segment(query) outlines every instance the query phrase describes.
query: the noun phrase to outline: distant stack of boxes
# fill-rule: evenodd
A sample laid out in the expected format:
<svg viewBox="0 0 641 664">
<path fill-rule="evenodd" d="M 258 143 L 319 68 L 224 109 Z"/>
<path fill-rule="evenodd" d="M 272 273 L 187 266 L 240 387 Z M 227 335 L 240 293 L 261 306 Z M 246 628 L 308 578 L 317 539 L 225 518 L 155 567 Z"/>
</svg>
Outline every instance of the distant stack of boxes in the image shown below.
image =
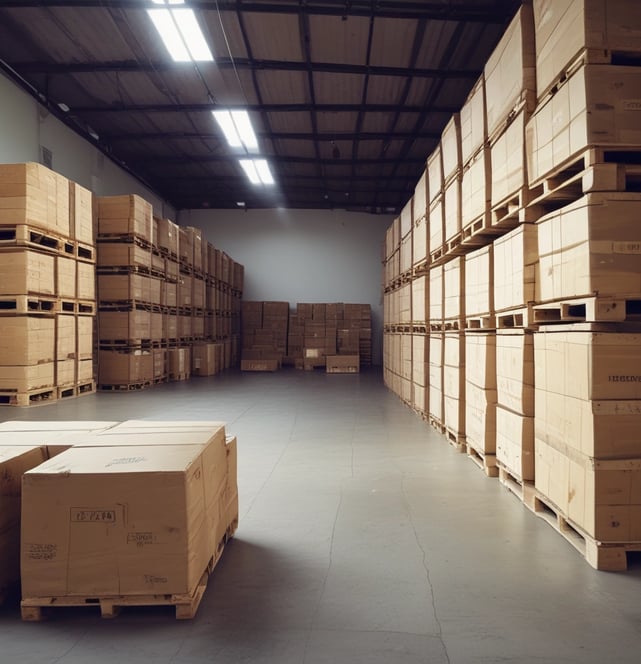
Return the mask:
<svg viewBox="0 0 641 664">
<path fill-rule="evenodd" d="M 100 389 L 137 389 L 169 380 L 187 380 L 191 374 L 202 376 L 213 375 L 237 362 L 239 342 L 239 310 L 243 284 L 243 267 L 204 240 L 200 228 L 180 227 L 167 219 L 153 218 L 151 204 L 136 195 L 96 197 L 98 233 L 99 297 L 99 332 L 100 338 L 99 385 Z"/>
<path fill-rule="evenodd" d="M 639 445 L 641 364 L 639 331 L 629 327 L 641 312 L 641 269 L 638 226 L 641 194 L 636 193 L 641 136 L 636 99 L 641 98 L 641 9 L 621 0 L 568 0 L 561 2 L 535 0 L 520 7 L 461 110 L 446 127 L 419 183 L 421 202 L 426 179 L 425 229 L 418 230 L 417 191 L 414 195 L 414 254 L 426 238 L 429 342 L 427 417 L 490 475 L 495 475 L 540 514 L 547 514 L 565 537 L 581 539 L 587 560 L 598 568 L 625 568 L 625 551 L 641 549 L 641 449 Z M 405 281 L 394 255 L 401 252 L 397 219 L 387 233 L 384 262 L 385 382 L 407 402 L 403 385 L 389 378 L 406 373 L 402 340 L 407 317 L 403 298 L 395 297 Z M 413 346 L 412 373 L 424 371 L 424 356 Z M 461 177 L 460 226 L 457 231 L 456 181 Z"/>
<path fill-rule="evenodd" d="M 287 343 L 289 316 L 289 304 L 285 302 L 242 301 L 241 306 L 241 341 L 242 345 L 241 356 L 241 370 L 250 371 L 275 371 L 281 367 L 287 351 Z"/>
<path fill-rule="evenodd" d="M 25 405 L 93 392 L 95 388 L 93 365 L 93 326 L 96 309 L 95 288 L 95 255 L 91 193 L 38 163 L 0 165 L 0 301 L 3 329 L 0 347 L 0 404 Z"/>
</svg>

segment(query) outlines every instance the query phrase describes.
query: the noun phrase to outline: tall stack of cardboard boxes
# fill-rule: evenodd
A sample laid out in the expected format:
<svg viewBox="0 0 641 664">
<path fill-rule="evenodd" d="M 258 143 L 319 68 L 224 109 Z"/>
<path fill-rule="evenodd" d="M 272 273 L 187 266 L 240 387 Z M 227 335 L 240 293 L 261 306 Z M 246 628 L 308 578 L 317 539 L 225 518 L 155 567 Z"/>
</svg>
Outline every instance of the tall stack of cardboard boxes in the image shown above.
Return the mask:
<svg viewBox="0 0 641 664">
<path fill-rule="evenodd" d="M 287 351 L 288 323 L 289 319 L 289 302 L 242 301 L 241 306 L 242 341 L 241 360 L 241 370 L 250 371 L 275 371 L 281 367 Z"/>
<path fill-rule="evenodd" d="M 91 392 L 95 389 L 92 358 L 93 348 L 93 322 L 96 310 L 95 287 L 95 257 L 91 193 L 38 163 L 0 165 L 0 304 L 3 332 L 0 348 L 0 404 L 23 405 Z"/>
<path fill-rule="evenodd" d="M 641 211 L 641 195 L 636 193 L 641 136 L 636 99 L 641 97 L 641 48 L 636 37 L 641 29 L 641 9 L 619 0 L 535 0 L 520 7 L 461 110 L 444 129 L 442 140 L 427 161 L 427 227 L 419 233 L 428 239 L 429 383 L 429 421 L 455 441 L 490 475 L 494 475 L 583 552 L 590 564 L 603 569 L 625 569 L 627 551 L 641 551 L 641 450 L 639 446 L 641 363 L 639 329 L 634 325 L 641 317 L 641 267 L 636 219 Z M 384 270 L 386 331 L 401 316 L 394 294 L 403 276 L 391 267 L 396 246 L 394 223 L 387 235 Z M 394 390 L 389 378 L 402 371 L 403 355 L 391 334 L 385 336 L 385 381 Z M 461 159 L 461 228 L 456 227 L 456 157 L 459 147 Z M 463 410 L 454 408 L 461 372 L 464 376 Z M 454 342 L 464 328 L 464 346 Z"/>
</svg>

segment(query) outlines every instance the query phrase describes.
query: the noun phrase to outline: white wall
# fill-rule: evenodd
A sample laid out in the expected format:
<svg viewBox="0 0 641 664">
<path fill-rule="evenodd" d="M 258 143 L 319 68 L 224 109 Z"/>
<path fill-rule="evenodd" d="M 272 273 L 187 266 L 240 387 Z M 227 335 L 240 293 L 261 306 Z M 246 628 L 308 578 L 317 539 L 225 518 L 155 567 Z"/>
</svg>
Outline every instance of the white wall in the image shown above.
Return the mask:
<svg viewBox="0 0 641 664">
<path fill-rule="evenodd" d="M 383 320 L 381 247 L 386 229 L 392 222 L 393 216 L 349 212 L 342 210 L 184 210 L 179 213 L 179 224 L 200 227 L 209 241 L 245 266 L 244 300 L 287 300 L 294 307 L 297 302 L 347 302 L 372 304 L 373 360 L 375 364 L 382 364 L 382 334 Z"/>
<path fill-rule="evenodd" d="M 132 176 L 109 159 L 99 150 L 52 115 L 32 97 L 23 91 L 4 75 L 0 74 L 0 163 L 17 163 L 31 161 L 40 161 L 40 145 L 48 149 L 53 153 L 53 170 L 91 190 L 98 195 L 138 194 L 153 204 L 155 214 L 175 219 L 175 211 L 153 192 Z"/>
</svg>

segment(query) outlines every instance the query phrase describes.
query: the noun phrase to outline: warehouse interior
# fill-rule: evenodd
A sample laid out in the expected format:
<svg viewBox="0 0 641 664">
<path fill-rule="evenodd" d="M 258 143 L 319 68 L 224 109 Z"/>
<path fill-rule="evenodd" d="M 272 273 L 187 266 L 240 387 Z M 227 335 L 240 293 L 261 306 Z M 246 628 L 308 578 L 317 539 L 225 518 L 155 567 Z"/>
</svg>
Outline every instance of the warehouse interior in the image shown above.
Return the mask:
<svg viewBox="0 0 641 664">
<path fill-rule="evenodd" d="M 641 278 L 636 230 L 641 133 L 634 113 L 641 72 L 641 14 L 633 0 L 57 0 L 1 3 L 0 12 L 0 303 L 15 303 L 16 311 L 0 311 L 0 464 L 7 486 L 21 486 L 9 466 L 26 439 L 44 456 L 24 474 L 22 524 L 4 520 L 21 495 L 0 490 L 0 557 L 11 531 L 18 547 L 23 578 L 0 588 L 0 640 L 6 661 L 59 664 L 99 661 L 195 663 L 204 662 L 575 662 L 638 662 L 641 567 L 641 456 L 638 452 Z M 200 462 L 225 449 L 227 492 L 233 467 L 236 517 L 221 516 L 223 539 L 194 591 L 133 597 L 86 591 L 62 597 L 33 587 L 55 587 L 73 567 L 46 577 L 36 567 L 78 544 L 70 534 L 56 553 L 33 539 L 27 487 L 73 475 L 73 455 L 99 458 L 108 440 L 148 440 L 105 464 L 133 464 L 175 434 Z M 18 255 L 51 256 L 51 247 L 19 242 L 19 227 L 40 231 L 32 177 L 53 171 L 70 193 L 65 246 L 76 251 L 74 311 L 31 311 L 29 298 L 63 307 L 67 298 L 45 284 L 32 291 L 28 266 L 20 293 L 11 285 Z M 55 328 L 54 353 L 64 346 L 62 321 L 75 321 L 73 352 L 51 366 L 76 376 L 71 388 L 59 380 L 51 391 L 7 388 L 16 378 L 7 356 L 21 352 L 42 373 L 40 333 L 19 324 L 37 320 Z M 194 56 L 199 39 L 182 37 L 183 62 L 162 42 L 161 20 L 180 30 L 181 12 L 191 13 L 209 50 Z M 558 224 L 592 195 L 613 206 L 585 232 L 576 220 L 567 240 Z M 115 552 L 81 554 L 77 580 L 102 574 L 90 557 L 104 555 L 102 573 L 121 564 Z M 110 513 L 106 504 L 68 503 L 56 495 L 50 506 L 66 514 Z M 157 284 L 160 299 L 134 304 L 145 279 Z M 78 200 L 89 200 L 89 236 L 81 236 Z M 124 278 L 130 295 L 106 297 L 107 285 Z M 15 169 L 26 164 L 26 194 L 15 194 Z M 135 378 L 139 356 L 149 356 L 154 375 Z M 157 537 L 135 532 L 139 555 Z M 458 227 L 450 228 L 452 193 L 458 195 Z M 224 122 L 232 117 L 240 144 L 226 138 Z M 42 532 L 52 539 L 55 519 L 40 515 Z M 79 318 L 93 329 L 80 352 Z M 130 379 L 118 379 L 115 365 L 126 356 Z M 449 148 L 456 143 L 458 163 L 448 176 Z M 119 315 L 127 317 L 130 334 L 114 332 Z M 17 196 L 27 220 L 14 222 Z M 243 138 L 239 118 L 249 122 L 251 141 Z M 91 282 L 81 297 L 81 265 Z M 116 249 L 134 258 L 125 270 Z M 140 318 L 148 319 L 150 335 L 139 332 Z M 188 237 L 191 259 L 185 264 L 182 247 Z M 572 84 L 567 110 L 559 101 Z M 563 53 L 550 56 L 544 38 Z M 154 338 L 153 315 L 164 327 Z M 523 181 L 510 193 L 516 170 Z M 150 570 L 144 583 L 160 583 Z M 167 333 L 167 315 L 178 331 Z"/>
</svg>

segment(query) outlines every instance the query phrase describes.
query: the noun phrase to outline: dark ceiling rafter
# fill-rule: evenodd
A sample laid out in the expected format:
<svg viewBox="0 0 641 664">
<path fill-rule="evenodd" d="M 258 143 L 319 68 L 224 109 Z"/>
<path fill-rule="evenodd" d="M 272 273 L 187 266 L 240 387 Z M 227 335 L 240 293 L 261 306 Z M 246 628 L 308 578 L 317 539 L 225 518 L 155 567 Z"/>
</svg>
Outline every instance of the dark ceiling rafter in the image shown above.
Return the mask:
<svg viewBox="0 0 641 664">
<path fill-rule="evenodd" d="M 419 131 L 415 133 L 407 132 L 396 132 L 392 133 L 382 132 L 352 132 L 320 133 L 314 134 L 310 132 L 256 132 L 258 139 L 278 139 L 302 141 L 334 142 L 345 141 L 378 141 L 387 139 L 394 140 L 403 140 L 412 138 L 429 139 L 436 139 L 440 138 L 440 133 L 436 132 Z M 160 131 L 151 133 L 147 132 L 113 133 L 103 132 L 103 138 L 108 141 L 147 140 L 151 141 L 162 140 L 183 140 L 206 139 L 218 140 L 218 135 L 214 132 L 176 132 Z"/>
<path fill-rule="evenodd" d="M 409 2 L 401 0 L 377 0 L 377 14 L 383 18 L 394 19 L 456 21 L 472 23 L 503 23 L 502 14 L 514 3 L 509 0 L 489 0 L 472 8 L 468 4 L 458 6 L 449 2 L 445 4 L 438 2 Z M 241 10 L 247 12 L 277 14 L 299 14 L 350 17 L 368 17 L 371 12 L 371 0 L 306 0 L 300 3 L 272 0 L 267 2 L 238 0 L 190 0 L 189 5 L 195 9 L 205 11 L 210 10 L 233 11 Z M 110 8 L 132 10 L 144 10 L 146 3 L 138 0 L 4 0 L 1 6 L 7 8 L 41 8 L 45 5 L 52 8 Z"/>
<path fill-rule="evenodd" d="M 321 165 L 344 166 L 351 166 L 354 162 L 358 165 L 391 165 L 396 163 L 396 158 L 390 159 L 369 158 L 356 160 L 348 159 L 337 160 L 329 158 L 323 158 L 319 160 L 316 157 L 306 157 L 279 155 L 264 155 L 269 160 L 277 163 L 306 164 L 314 164 L 320 161 Z M 149 163 L 175 164 L 188 163 L 201 163 L 226 161 L 230 159 L 229 155 L 223 154 L 211 155 L 195 155 L 186 160 L 183 156 L 165 155 L 155 155 L 143 156 L 129 155 L 125 158 L 127 162 L 140 164 Z M 404 162 L 410 164 L 424 164 L 425 160 L 421 158 L 408 158 Z"/>
<path fill-rule="evenodd" d="M 155 174 L 154 180 L 160 182 L 192 182 L 212 183 L 212 176 L 208 175 L 197 176 L 189 175 L 163 174 Z M 289 174 L 281 173 L 279 177 L 279 182 L 296 181 L 316 181 L 318 178 L 314 175 Z M 216 175 L 216 182 L 236 183 L 240 180 L 234 175 Z M 353 178 L 354 182 L 365 183 L 371 183 L 376 181 L 379 176 L 374 176 L 360 175 Z M 407 177 L 395 175 L 388 179 L 399 182 L 405 182 Z M 328 182 L 336 181 L 342 183 L 345 179 L 330 175 L 327 179 Z M 340 191 L 344 190 L 343 186 Z"/>
<path fill-rule="evenodd" d="M 25 73 L 56 75 L 111 72 L 132 73 L 144 73 L 150 71 L 176 70 L 176 64 L 163 61 L 145 63 L 129 60 L 105 62 L 78 62 L 58 63 L 39 61 L 30 61 L 15 63 L 16 68 Z M 459 69 L 409 68 L 374 65 L 363 65 L 321 62 L 312 61 L 313 70 L 320 73 L 351 74 L 362 75 L 440 79 L 476 79 L 481 74 L 481 69 Z M 308 71 L 307 62 L 239 58 L 217 57 L 215 63 L 202 65 L 225 69 L 236 68 L 240 70 L 275 71 Z"/>
</svg>

